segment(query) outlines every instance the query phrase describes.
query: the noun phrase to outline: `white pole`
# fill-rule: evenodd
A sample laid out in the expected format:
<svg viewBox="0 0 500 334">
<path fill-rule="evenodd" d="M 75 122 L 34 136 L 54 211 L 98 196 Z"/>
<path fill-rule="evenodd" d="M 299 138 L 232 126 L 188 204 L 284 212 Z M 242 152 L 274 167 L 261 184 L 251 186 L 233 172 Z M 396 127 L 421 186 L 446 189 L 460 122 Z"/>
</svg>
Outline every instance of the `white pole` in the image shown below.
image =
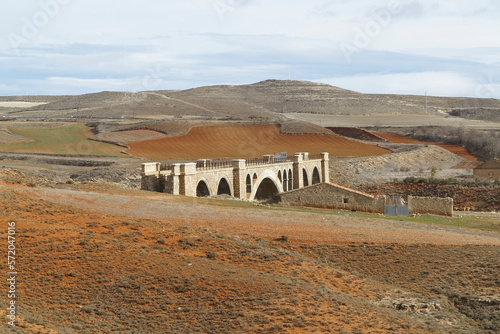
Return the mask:
<svg viewBox="0 0 500 334">
<path fill-rule="evenodd" d="M 427 98 L 427 91 L 425 91 L 425 112 L 428 113 L 428 109 Z"/>
</svg>

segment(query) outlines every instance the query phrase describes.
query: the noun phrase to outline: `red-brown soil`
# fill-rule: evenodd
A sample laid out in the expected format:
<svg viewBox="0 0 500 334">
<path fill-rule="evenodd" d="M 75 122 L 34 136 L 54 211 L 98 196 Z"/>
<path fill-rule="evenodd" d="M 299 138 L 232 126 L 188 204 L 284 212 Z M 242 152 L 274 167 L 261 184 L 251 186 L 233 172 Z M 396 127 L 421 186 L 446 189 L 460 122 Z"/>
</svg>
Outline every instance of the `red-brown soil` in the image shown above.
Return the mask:
<svg viewBox="0 0 500 334">
<path fill-rule="evenodd" d="M 326 135 L 298 134 L 283 134 L 277 125 L 238 125 L 236 126 L 207 126 L 193 127 L 187 135 L 136 142 L 126 143 L 131 149 L 127 152 L 133 155 L 154 159 L 192 159 L 225 157 L 234 158 L 250 158 L 284 151 L 290 154 L 297 152 L 308 152 L 312 154 L 318 154 L 322 152 L 328 152 L 333 156 L 369 156 L 386 154 L 391 151 L 376 146 L 361 143 L 338 136 Z"/>
<path fill-rule="evenodd" d="M 410 144 L 435 145 L 443 148 L 465 159 L 472 160 L 478 160 L 478 157 L 472 154 L 465 148 L 461 146 L 432 142 L 427 142 L 393 134 L 378 132 L 373 133 L 393 143 Z"/>
<path fill-rule="evenodd" d="M 327 211 L 305 212 L 254 206 L 250 203 L 191 198 L 124 189 L 98 184 L 39 187 L 29 187 L 0 181 L 1 238 L 5 238 L 6 221 L 17 222 L 19 316 L 23 327 L 9 333 L 169 333 L 178 334 L 201 333 L 493 333 L 498 323 L 498 280 L 500 269 L 497 262 L 500 243 L 499 233 L 369 218 L 332 215 Z M 0 297 L 1 310 L 5 310 L 6 298 Z M 21 175 L 6 171 L 10 179 Z M 33 185 L 37 180 L 23 177 Z M 5 320 L 0 329 L 7 331 Z M 3 262 L 0 270 L 7 272 Z"/>
</svg>

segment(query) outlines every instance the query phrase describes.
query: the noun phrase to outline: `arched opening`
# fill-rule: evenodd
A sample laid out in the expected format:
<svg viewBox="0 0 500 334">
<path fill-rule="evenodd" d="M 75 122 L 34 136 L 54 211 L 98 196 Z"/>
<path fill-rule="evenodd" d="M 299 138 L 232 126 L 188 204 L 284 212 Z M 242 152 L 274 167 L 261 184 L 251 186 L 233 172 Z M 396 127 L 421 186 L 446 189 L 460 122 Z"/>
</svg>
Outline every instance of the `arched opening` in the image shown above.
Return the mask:
<svg viewBox="0 0 500 334">
<path fill-rule="evenodd" d="M 199 197 L 205 197 L 210 196 L 210 192 L 208 187 L 205 181 L 200 181 L 197 186 L 196 191 L 196 196 Z"/>
<path fill-rule="evenodd" d="M 288 175 L 288 190 L 293 190 L 293 176 L 292 171 L 290 168 Z"/>
<path fill-rule="evenodd" d="M 246 178 L 246 193 L 251 193 L 252 189 L 252 181 L 250 175 L 248 174 Z"/>
<path fill-rule="evenodd" d="M 303 169 L 303 185 L 304 187 L 309 186 L 308 176 L 306 171 L 307 170 Z"/>
<path fill-rule="evenodd" d="M 256 173 L 254 173 L 252 180 L 253 184 L 255 184 L 256 180 L 257 182 L 258 177 Z"/>
<path fill-rule="evenodd" d="M 218 189 L 217 191 L 217 195 L 221 195 L 226 194 L 230 196 L 231 196 L 231 192 L 229 184 L 226 178 L 222 178 L 219 183 Z"/>
<path fill-rule="evenodd" d="M 270 203 L 279 201 L 279 192 L 274 182 L 269 178 L 264 178 L 257 189 L 255 196 L 255 200 L 261 201 L 265 201 Z"/>
<path fill-rule="evenodd" d="M 282 180 L 282 175 L 280 170 L 278 173 L 278 178 L 281 182 Z"/>
<path fill-rule="evenodd" d="M 313 171 L 312 180 L 312 184 L 316 184 L 321 182 L 320 175 L 317 167 L 315 167 Z"/>
<path fill-rule="evenodd" d="M 288 179 L 286 169 L 283 174 L 283 179 L 282 183 L 283 187 L 283 191 L 285 191 L 285 193 L 288 189 L 287 190 L 288 183 Z"/>
</svg>

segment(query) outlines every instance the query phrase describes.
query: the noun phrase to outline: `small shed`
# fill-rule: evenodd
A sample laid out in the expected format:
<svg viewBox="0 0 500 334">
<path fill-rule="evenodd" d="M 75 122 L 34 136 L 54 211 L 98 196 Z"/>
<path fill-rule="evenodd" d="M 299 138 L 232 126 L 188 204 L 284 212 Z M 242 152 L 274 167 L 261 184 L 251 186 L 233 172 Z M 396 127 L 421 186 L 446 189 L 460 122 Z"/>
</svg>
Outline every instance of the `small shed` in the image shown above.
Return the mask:
<svg viewBox="0 0 500 334">
<path fill-rule="evenodd" d="M 486 178 L 492 180 L 500 180 L 500 159 L 496 158 L 487 161 L 474 168 L 473 173 L 474 177 Z"/>
</svg>

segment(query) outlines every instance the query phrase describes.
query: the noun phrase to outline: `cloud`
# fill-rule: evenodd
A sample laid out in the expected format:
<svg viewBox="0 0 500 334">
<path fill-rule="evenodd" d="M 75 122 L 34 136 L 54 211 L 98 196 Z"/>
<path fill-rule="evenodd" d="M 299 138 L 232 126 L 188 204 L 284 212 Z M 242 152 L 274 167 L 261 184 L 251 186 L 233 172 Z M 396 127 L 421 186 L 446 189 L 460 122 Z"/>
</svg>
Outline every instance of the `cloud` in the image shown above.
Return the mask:
<svg viewBox="0 0 500 334">
<path fill-rule="evenodd" d="M 497 22 L 500 9 L 498 1 L 478 0 L 471 2 L 467 0 L 387 0 L 376 4 L 369 0 L 346 1 L 338 0 L 320 0 L 313 2 L 294 0 L 255 1 L 245 0 L 211 0 L 161 1 L 117 0 L 97 1 L 28 0 L 9 4 L 0 14 L 0 27 L 5 33 L 0 38 L 0 80 L 11 89 L 18 87 L 20 95 L 26 90 L 54 94 L 119 89 L 135 89 L 145 81 L 148 87 L 186 88 L 192 86 L 225 83 L 238 84 L 288 76 L 288 65 L 292 66 L 292 78 L 310 80 L 318 78 L 344 78 L 349 83 L 378 76 L 400 75 L 401 81 L 411 73 L 442 74 L 448 88 L 438 90 L 453 95 L 468 94 L 467 81 L 478 82 L 478 72 L 493 77 L 491 85 L 496 85 L 500 77 L 500 56 L 497 39 L 500 34 L 500 27 Z M 15 48 L 8 38 L 10 32 L 23 36 L 24 25 L 36 23 L 34 16 L 48 14 L 49 20 L 36 27 L 36 32 Z M 358 48 L 348 63 L 339 46 L 343 42 Z M 399 2 L 401 9 L 392 13 L 386 22 L 381 21 L 380 12 L 389 10 L 394 2 Z M 41 3 L 62 3 L 50 16 Z M 356 46 L 355 41 L 359 33 L 370 35 L 366 45 Z M 384 85 L 387 94 L 400 88 L 396 85 Z M 445 80 L 454 74 L 460 85 Z M 416 82 L 415 92 L 423 88 Z M 61 84 L 62 78 L 71 78 Z M 6 94 L 3 87 L 0 94 Z"/>
</svg>

